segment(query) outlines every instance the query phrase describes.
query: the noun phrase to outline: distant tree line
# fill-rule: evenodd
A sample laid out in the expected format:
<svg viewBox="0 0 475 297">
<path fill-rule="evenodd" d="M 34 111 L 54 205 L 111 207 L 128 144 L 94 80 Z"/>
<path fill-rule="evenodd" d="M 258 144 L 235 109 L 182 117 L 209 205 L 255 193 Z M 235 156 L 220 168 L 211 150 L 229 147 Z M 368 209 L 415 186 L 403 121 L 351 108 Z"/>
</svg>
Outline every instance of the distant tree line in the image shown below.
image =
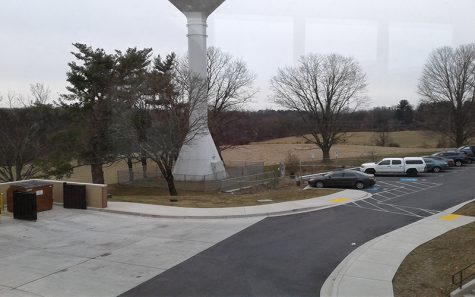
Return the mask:
<svg viewBox="0 0 475 297">
<path fill-rule="evenodd" d="M 234 124 L 226 128 L 227 132 L 222 135 L 222 142 L 226 145 L 239 145 L 278 138 L 300 135 L 311 134 L 311 129 L 302 117 L 302 112 L 287 110 L 262 110 L 258 111 L 234 111 L 225 113 L 226 117 L 231 117 L 235 118 Z M 396 131 L 426 129 L 422 120 L 424 116 L 406 100 L 401 100 L 397 106 L 391 107 L 377 107 L 370 109 L 357 111 L 349 113 L 343 113 L 336 124 L 341 131 L 348 132 L 373 131 L 373 132 L 386 131 L 391 132 Z"/>
</svg>

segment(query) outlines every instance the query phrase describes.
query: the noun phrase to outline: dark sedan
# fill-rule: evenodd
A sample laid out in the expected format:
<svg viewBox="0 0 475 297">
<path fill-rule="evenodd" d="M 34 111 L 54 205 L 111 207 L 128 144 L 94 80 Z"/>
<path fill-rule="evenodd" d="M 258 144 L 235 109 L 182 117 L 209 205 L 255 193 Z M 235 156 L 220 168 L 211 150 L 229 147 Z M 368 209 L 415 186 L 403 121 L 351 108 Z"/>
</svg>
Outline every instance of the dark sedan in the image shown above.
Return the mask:
<svg viewBox="0 0 475 297">
<path fill-rule="evenodd" d="M 358 189 L 363 189 L 367 187 L 372 186 L 376 183 L 374 175 L 366 174 L 361 172 L 349 170 L 344 170 L 342 171 L 338 171 L 332 172 L 310 179 L 308 183 L 310 186 L 318 188 L 331 187 L 345 188 L 346 187 L 354 187 Z"/>
<path fill-rule="evenodd" d="M 470 163 L 470 161 L 466 153 L 457 151 L 443 151 L 445 152 L 441 152 L 433 154 L 432 156 L 438 157 L 442 157 L 446 158 L 453 159 L 455 163 L 455 166 L 458 167 L 462 166 L 462 164 L 466 163 Z"/>
<path fill-rule="evenodd" d="M 426 164 L 426 168 L 427 172 L 431 172 L 438 173 L 443 170 L 449 169 L 449 165 L 448 162 L 439 160 L 440 159 L 435 159 L 438 157 L 423 157 Z"/>
</svg>

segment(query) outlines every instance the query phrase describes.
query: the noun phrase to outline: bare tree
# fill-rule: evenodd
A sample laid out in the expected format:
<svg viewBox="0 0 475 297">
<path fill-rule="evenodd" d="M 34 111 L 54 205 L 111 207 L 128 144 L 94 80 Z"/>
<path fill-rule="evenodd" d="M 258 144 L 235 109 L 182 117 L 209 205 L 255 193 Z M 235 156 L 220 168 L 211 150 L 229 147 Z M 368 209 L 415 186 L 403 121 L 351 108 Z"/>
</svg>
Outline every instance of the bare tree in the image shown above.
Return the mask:
<svg viewBox="0 0 475 297">
<path fill-rule="evenodd" d="M 209 128 L 221 157 L 221 151 L 229 147 L 224 146 L 224 134 L 228 126 L 234 122 L 236 118 L 227 116 L 225 112 L 234 110 L 238 110 L 250 102 L 252 98 L 257 92 L 254 86 L 256 75 L 250 71 L 245 62 L 226 53 L 215 47 L 210 47 L 207 51 L 207 93 L 209 109 Z M 179 62 L 175 72 L 177 82 L 185 92 L 189 92 L 190 73 L 188 65 L 188 59 L 184 56 Z"/>
<path fill-rule="evenodd" d="M 354 59 L 335 54 L 329 55 L 311 55 L 303 57 L 299 60 L 299 65 L 295 67 L 288 67 L 279 69 L 277 75 L 270 81 L 274 94 L 274 101 L 283 107 L 302 113 L 310 127 L 312 137 L 306 137 L 307 140 L 317 145 L 322 151 L 324 160 L 330 160 L 330 148 L 344 137 L 344 126 L 339 124 L 342 115 L 354 111 L 365 101 L 364 92 L 367 85 L 366 78 L 358 63 Z"/>
<path fill-rule="evenodd" d="M 2 121 L 0 128 L 0 167 L 0 181 L 11 181 L 50 176 L 50 175 L 61 176 L 69 174 L 72 168 L 67 162 L 62 162 L 59 157 L 53 154 L 55 143 L 51 138 L 57 131 L 61 130 L 62 123 L 59 109 L 54 109 L 51 105 L 35 104 L 27 105 L 28 101 L 23 96 L 10 92 L 7 97 L 9 108 L 0 108 L 0 117 Z"/>
<path fill-rule="evenodd" d="M 47 87 L 40 83 L 30 84 L 30 91 L 33 97 L 33 103 L 36 104 L 45 104 L 50 100 L 51 90 Z"/>
<path fill-rule="evenodd" d="M 154 90 L 150 94 L 152 95 L 149 100 L 151 120 L 151 124 L 146 131 L 147 137 L 139 145 L 146 153 L 149 158 L 157 164 L 163 177 L 166 180 L 171 198 L 171 201 L 177 201 L 174 197 L 178 195 L 175 185 L 173 173 L 173 167 L 183 144 L 190 143 L 194 140 L 197 135 L 204 132 L 205 124 L 205 119 L 197 117 L 197 113 L 192 112 L 206 99 L 206 83 L 199 77 L 191 77 L 189 85 L 189 94 L 180 90 L 180 84 L 176 84 L 171 73 L 173 65 L 167 62 L 173 62 L 174 56 L 168 56 L 165 61 L 161 61 L 160 57 L 155 60 L 154 69 L 151 74 L 151 86 Z"/>
<path fill-rule="evenodd" d="M 374 133 L 372 139 L 375 145 L 377 146 L 381 146 L 385 147 L 389 145 L 392 140 L 391 136 L 390 135 L 389 129 L 385 128 L 383 128 L 378 131 Z"/>
<path fill-rule="evenodd" d="M 418 92 L 423 98 L 423 103 L 448 107 L 445 111 L 445 118 L 449 118 L 450 122 L 442 127 L 438 126 L 433 128 L 443 132 L 453 140 L 457 146 L 464 145 L 469 138 L 475 134 L 475 119 L 473 116 L 475 101 L 475 44 L 461 45 L 456 49 L 449 47 L 442 47 L 435 50 L 430 56 L 425 66 L 418 88 Z"/>
</svg>

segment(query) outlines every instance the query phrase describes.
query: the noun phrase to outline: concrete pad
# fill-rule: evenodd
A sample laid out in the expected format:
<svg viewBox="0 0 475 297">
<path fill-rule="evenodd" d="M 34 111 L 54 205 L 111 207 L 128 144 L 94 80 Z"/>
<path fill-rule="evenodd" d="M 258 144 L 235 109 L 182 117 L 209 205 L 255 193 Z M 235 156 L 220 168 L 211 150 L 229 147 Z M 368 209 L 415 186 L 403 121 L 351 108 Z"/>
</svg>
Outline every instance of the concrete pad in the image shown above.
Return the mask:
<svg viewBox="0 0 475 297">
<path fill-rule="evenodd" d="M 376 242 L 371 248 L 372 249 L 385 251 L 389 252 L 393 252 L 408 253 L 418 246 L 418 244 L 412 243 L 402 242 L 386 238 L 383 238 L 383 239 Z"/>
<path fill-rule="evenodd" d="M 8 287 L 14 288 L 41 278 L 45 276 L 81 263 L 89 259 L 62 255 L 60 254 L 55 254 L 38 250 L 31 250 L 27 251 L 21 252 L 2 259 L 0 265 L 0 285 Z"/>
<path fill-rule="evenodd" d="M 162 240 L 149 238 L 113 252 L 109 255 L 102 257 L 101 260 L 117 262 L 152 267 L 164 270 L 168 269 L 186 260 L 192 256 L 199 253 L 213 245 L 213 244 L 203 242 L 195 241 Z"/>
<path fill-rule="evenodd" d="M 70 210 L 54 207 L 52 211 L 39 213 L 38 222 L 28 222 L 15 220 L 11 217 L 2 215 L 0 222 L 0 296 L 17 297 L 46 296 L 95 296 L 116 296 L 178 264 L 224 239 L 258 222 L 261 218 L 225 219 L 168 219 L 123 215 L 87 210 Z"/>
<path fill-rule="evenodd" d="M 347 276 L 355 277 L 374 280 L 388 281 L 392 281 L 393 278 L 397 270 L 399 265 L 390 265 L 365 261 L 359 259 L 353 263 L 346 273 Z"/>
<path fill-rule="evenodd" d="M 412 231 L 417 231 L 413 229 L 411 230 L 406 230 L 396 231 L 390 234 L 392 240 L 408 243 L 416 244 L 420 244 L 423 240 L 427 241 L 432 239 L 435 237 L 439 236 L 444 233 L 446 233 L 444 231 L 436 230 L 432 230 L 432 232 L 423 233 L 419 232 L 414 232 Z"/>
<path fill-rule="evenodd" d="M 81 265 L 75 266 L 65 271 L 62 271 L 18 288 L 23 290 L 44 296 L 53 297 L 82 297 L 86 296 L 103 297 L 114 297 L 162 272 L 162 270 L 148 267 L 131 265 L 98 260 L 89 260 Z"/>
<path fill-rule="evenodd" d="M 40 295 L 34 294 L 16 289 L 1 287 L 0 288 L 0 296 L 5 297 L 37 297 Z"/>
<path fill-rule="evenodd" d="M 77 232 L 76 234 L 65 236 L 61 241 L 53 242 L 44 245 L 44 249 L 52 253 L 62 254 L 88 258 L 94 258 L 104 254 L 124 247 L 133 244 L 142 238 L 125 234 L 108 233 L 110 234 L 91 232 Z"/>
<path fill-rule="evenodd" d="M 336 296 L 343 297 L 389 297 L 393 296 L 392 288 L 388 288 L 385 281 L 376 280 L 359 278 L 346 276 L 341 280 L 341 284 L 338 290 Z M 321 297 L 327 297 L 326 295 Z"/>
<path fill-rule="evenodd" d="M 402 261 L 406 258 L 407 254 L 407 253 L 403 252 L 387 251 L 378 250 L 374 250 L 370 253 L 364 253 L 360 256 L 358 257 L 358 261 L 362 261 L 367 262 L 382 264 L 395 266 L 399 266 Z"/>
</svg>

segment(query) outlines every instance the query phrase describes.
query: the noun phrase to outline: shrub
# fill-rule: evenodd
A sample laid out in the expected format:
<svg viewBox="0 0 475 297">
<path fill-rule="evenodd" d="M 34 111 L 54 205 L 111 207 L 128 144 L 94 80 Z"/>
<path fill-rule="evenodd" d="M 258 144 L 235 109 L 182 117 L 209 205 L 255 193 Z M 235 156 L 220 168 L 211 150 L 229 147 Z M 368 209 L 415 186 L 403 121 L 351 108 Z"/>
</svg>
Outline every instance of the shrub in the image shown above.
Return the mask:
<svg viewBox="0 0 475 297">
<path fill-rule="evenodd" d="M 295 173 L 299 172 L 300 159 L 294 154 L 290 151 L 288 151 L 286 159 L 285 158 L 286 172 L 290 172 L 290 175 L 295 175 Z"/>
</svg>

